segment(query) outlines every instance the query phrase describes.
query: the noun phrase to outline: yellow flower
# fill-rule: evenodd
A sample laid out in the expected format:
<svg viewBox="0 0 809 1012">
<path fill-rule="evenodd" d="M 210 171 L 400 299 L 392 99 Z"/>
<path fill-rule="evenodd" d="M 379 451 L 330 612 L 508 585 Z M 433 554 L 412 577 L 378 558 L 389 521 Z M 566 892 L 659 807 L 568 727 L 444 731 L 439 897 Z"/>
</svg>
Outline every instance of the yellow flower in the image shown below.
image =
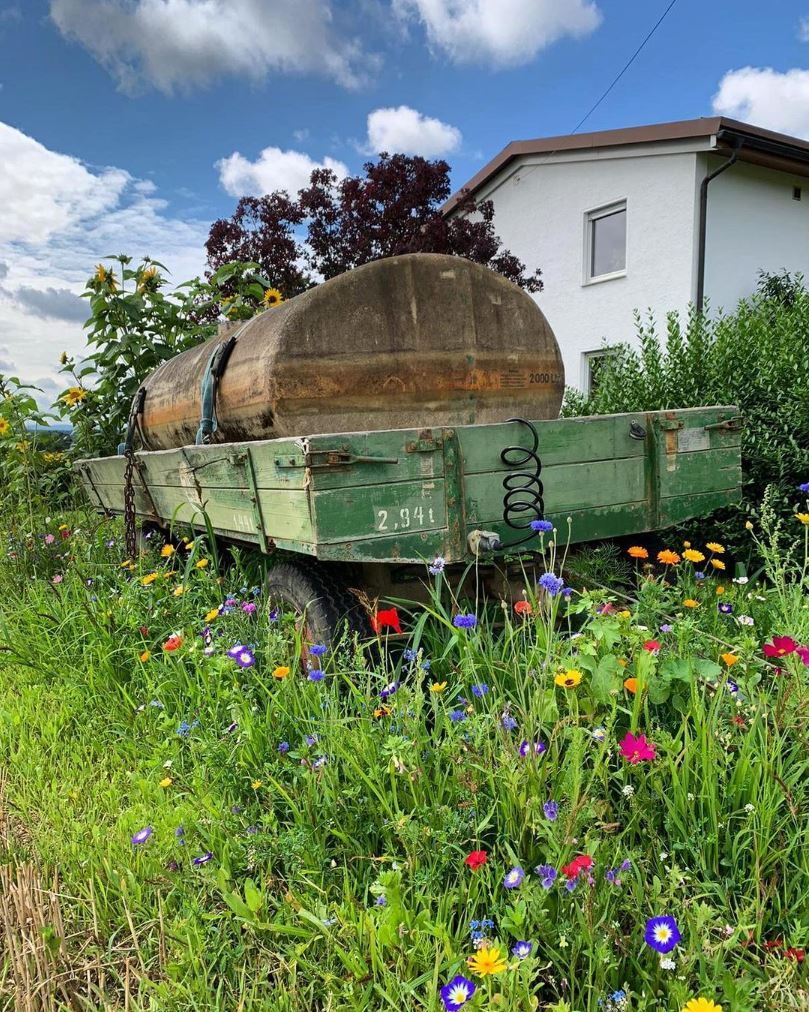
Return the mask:
<svg viewBox="0 0 809 1012">
<path fill-rule="evenodd" d="M 625 668 L 626 667 L 628 662 L 625 658 L 618 658 L 618 665 L 623 668 Z"/>
<path fill-rule="evenodd" d="M 253 780 L 251 784 L 252 789 L 257 790 L 262 787 L 263 783 L 263 781 L 259 780 Z"/>
<path fill-rule="evenodd" d="M 62 399 L 67 406 L 73 407 L 82 402 L 87 396 L 88 392 L 80 387 L 70 387 L 63 396 Z"/>
<path fill-rule="evenodd" d="M 126 559 L 121 563 L 120 568 L 130 570 L 134 568 L 134 564 L 131 559 Z"/>
<path fill-rule="evenodd" d="M 689 541 L 684 541 L 683 543 L 683 547 L 687 549 L 691 548 L 691 542 Z"/>
<path fill-rule="evenodd" d="M 162 575 L 163 579 L 168 579 L 178 574 L 176 570 L 165 571 Z"/>
<path fill-rule="evenodd" d="M 185 550 L 190 552 L 195 546 L 195 541 L 189 541 L 188 539 L 184 539 L 184 546 Z"/>
<path fill-rule="evenodd" d="M 724 546 L 718 543 L 710 542 L 706 544 L 706 548 L 710 551 L 717 554 L 723 554 L 725 550 Z"/>
<path fill-rule="evenodd" d="M 151 656 L 151 652 L 148 650 L 144 650 L 139 656 L 139 660 L 143 663 L 147 662 Z"/>
<path fill-rule="evenodd" d="M 706 559 L 703 553 L 694 549 L 688 548 L 683 552 L 683 556 L 689 561 L 695 563 L 703 562 Z"/>
<path fill-rule="evenodd" d="M 676 565 L 681 561 L 680 557 L 677 553 L 667 549 L 665 549 L 658 552 L 657 557 L 658 561 L 667 565 Z"/>
<path fill-rule="evenodd" d="M 219 608 L 214 608 L 209 611 L 205 616 L 205 621 L 210 622 L 216 619 L 219 615 Z"/>
<path fill-rule="evenodd" d="M 373 713 L 373 717 L 376 719 L 390 715 L 392 711 L 390 707 L 386 705 L 382 705 L 374 709 Z"/>
<path fill-rule="evenodd" d="M 721 658 L 725 664 L 729 667 L 733 666 L 735 664 L 739 661 L 739 657 L 731 652 L 727 652 L 720 655 Z"/>
<path fill-rule="evenodd" d="M 624 619 L 631 619 L 631 612 L 628 610 L 623 610 L 618 612 L 618 617 Z"/>
<path fill-rule="evenodd" d="M 171 777 L 166 776 L 159 782 L 159 786 L 164 789 L 169 787 L 173 782 Z"/>
<path fill-rule="evenodd" d="M 725 564 L 722 560 L 716 559 L 711 559 L 710 563 L 713 568 L 717 570 L 724 571 L 726 568 Z"/>
<path fill-rule="evenodd" d="M 433 682 L 429 690 L 434 693 L 443 693 L 447 687 L 447 681 L 441 682 Z"/>
<path fill-rule="evenodd" d="M 175 552 L 174 546 L 170 544 L 167 544 L 162 547 L 160 555 L 164 558 L 170 558 Z"/>
<path fill-rule="evenodd" d="M 182 596 L 185 592 L 185 587 L 181 584 L 175 588 L 173 592 L 173 596 L 178 597 Z"/>
<path fill-rule="evenodd" d="M 272 307 L 278 305 L 283 301 L 283 297 L 280 291 L 275 288 L 270 288 L 265 290 L 262 302 L 268 307 Z"/>
<path fill-rule="evenodd" d="M 68 356 L 66 351 L 64 351 L 60 354 L 59 361 L 61 365 L 65 365 L 68 360 Z"/>
<path fill-rule="evenodd" d="M 684 600 L 683 605 L 688 608 L 696 608 L 699 606 L 699 602 L 697 600 L 689 598 Z"/>
<path fill-rule="evenodd" d="M 554 680 L 556 685 L 565 688 L 573 688 L 580 684 L 582 677 L 581 671 L 574 669 L 568 669 L 567 671 L 558 673 Z"/>
<path fill-rule="evenodd" d="M 209 560 L 206 558 L 202 558 L 197 561 L 195 565 L 197 569 L 202 569 L 206 568 L 209 564 Z"/>
<path fill-rule="evenodd" d="M 153 572 L 143 577 L 141 582 L 143 586 L 148 586 L 154 582 L 158 577 L 157 573 Z"/>
<path fill-rule="evenodd" d="M 749 520 L 745 522 L 745 527 L 748 531 L 753 530 L 753 524 Z"/>
<path fill-rule="evenodd" d="M 715 1003 L 711 1000 L 699 997 L 690 999 L 680 1012 L 722 1012 L 722 1006 Z"/>
<path fill-rule="evenodd" d="M 5 436 L 8 434 L 11 428 L 10 424 L 6 418 L 0 417 L 0 437 Z"/>
<path fill-rule="evenodd" d="M 472 971 L 480 976 L 493 975 L 504 971 L 507 967 L 507 962 L 497 946 L 483 947 L 467 959 L 467 963 Z"/>
<path fill-rule="evenodd" d="M 290 668 L 287 666 L 279 666 L 274 669 L 272 673 L 272 677 L 278 680 L 282 680 L 286 678 L 290 673 Z"/>
<path fill-rule="evenodd" d="M 809 513 L 796 513 L 795 516 L 801 523 L 805 525 L 809 525 Z M 2 429 L 0 429 L 0 435 L 2 435 Z"/>
<path fill-rule="evenodd" d="M 718 595 L 723 595 L 725 592 L 725 587 L 722 585 L 718 585 L 715 592 Z"/>
</svg>

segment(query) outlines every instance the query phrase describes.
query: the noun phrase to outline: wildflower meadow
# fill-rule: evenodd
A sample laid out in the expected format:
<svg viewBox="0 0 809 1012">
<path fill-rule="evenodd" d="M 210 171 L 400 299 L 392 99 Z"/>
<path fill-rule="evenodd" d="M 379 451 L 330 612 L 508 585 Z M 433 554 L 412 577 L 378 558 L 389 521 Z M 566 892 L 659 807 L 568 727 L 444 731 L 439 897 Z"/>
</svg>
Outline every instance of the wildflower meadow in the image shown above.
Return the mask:
<svg viewBox="0 0 809 1012">
<path fill-rule="evenodd" d="M 188 530 L 144 539 L 138 558 L 126 558 L 120 523 L 79 511 L 7 520 L 0 566 L 0 918 L 3 928 L 0 992 L 8 1008 L 355 1010 L 489 1010 L 747 1012 L 809 1008 L 809 853 L 807 846 L 809 675 L 809 485 L 802 485 L 788 521 L 766 511 L 747 530 L 752 556 L 766 561 L 753 573 L 719 541 L 643 540 L 622 547 L 625 577 L 608 588 L 573 572 L 562 532 L 536 524 L 539 576 L 517 604 L 458 596 L 456 576 L 437 559 L 424 562 L 429 602 L 377 601 L 367 635 L 329 644 L 306 642 L 294 617 L 269 606 L 263 590 L 266 561 L 220 550 Z"/>
</svg>

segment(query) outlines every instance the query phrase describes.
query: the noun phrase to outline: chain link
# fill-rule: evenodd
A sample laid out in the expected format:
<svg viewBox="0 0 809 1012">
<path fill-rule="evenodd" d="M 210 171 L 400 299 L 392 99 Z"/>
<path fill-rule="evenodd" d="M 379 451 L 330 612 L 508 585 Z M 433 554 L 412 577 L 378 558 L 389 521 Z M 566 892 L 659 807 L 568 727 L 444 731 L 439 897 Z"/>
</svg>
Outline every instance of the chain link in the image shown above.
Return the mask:
<svg viewBox="0 0 809 1012">
<path fill-rule="evenodd" d="M 137 534 L 133 479 L 135 464 L 135 458 L 133 448 L 129 446 L 124 450 L 125 464 L 123 491 L 124 505 L 124 521 L 127 556 L 134 561 L 137 553 Z"/>
</svg>

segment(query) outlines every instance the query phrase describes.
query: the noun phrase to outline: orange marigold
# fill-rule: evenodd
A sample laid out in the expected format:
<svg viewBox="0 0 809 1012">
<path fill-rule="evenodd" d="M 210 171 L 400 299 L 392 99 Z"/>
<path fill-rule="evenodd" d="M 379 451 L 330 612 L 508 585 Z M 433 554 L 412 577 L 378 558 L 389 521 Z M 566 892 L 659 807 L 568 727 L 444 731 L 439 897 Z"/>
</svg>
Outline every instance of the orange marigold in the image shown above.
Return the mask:
<svg viewBox="0 0 809 1012">
<path fill-rule="evenodd" d="M 705 561 L 705 555 L 701 552 L 695 549 L 688 548 L 683 553 L 684 558 L 693 563 L 699 563 Z"/>
<path fill-rule="evenodd" d="M 684 600 L 683 605 L 688 608 L 696 608 L 699 606 L 699 602 L 697 600 L 689 598 Z"/>
<path fill-rule="evenodd" d="M 729 667 L 733 666 L 735 664 L 739 661 L 739 657 L 731 652 L 727 652 L 720 655 L 722 661 Z"/>
<path fill-rule="evenodd" d="M 658 552 L 657 557 L 658 561 L 667 565 L 677 565 L 681 560 L 680 555 L 672 550 L 665 549 Z"/>
<path fill-rule="evenodd" d="M 627 549 L 628 556 L 638 559 L 648 559 L 649 555 L 647 549 L 641 546 L 632 546 Z"/>
<path fill-rule="evenodd" d="M 637 691 L 638 685 L 638 681 L 635 677 L 630 677 L 624 680 L 624 686 L 630 693 L 635 694 Z"/>
</svg>

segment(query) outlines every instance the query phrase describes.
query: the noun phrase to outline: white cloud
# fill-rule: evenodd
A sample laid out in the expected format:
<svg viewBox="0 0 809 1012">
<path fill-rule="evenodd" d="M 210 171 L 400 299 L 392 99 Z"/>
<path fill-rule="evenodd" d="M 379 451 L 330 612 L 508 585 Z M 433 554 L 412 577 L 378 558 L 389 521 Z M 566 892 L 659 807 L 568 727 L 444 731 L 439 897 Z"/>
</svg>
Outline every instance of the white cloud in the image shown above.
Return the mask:
<svg viewBox="0 0 809 1012">
<path fill-rule="evenodd" d="M 261 80 L 270 72 L 306 72 L 324 75 L 352 88 L 363 78 L 363 63 L 367 63 L 355 41 L 340 38 L 334 26 L 330 0 L 51 0 L 51 17 L 63 35 L 79 42 L 116 78 L 124 91 L 136 91 L 147 83 L 167 93 L 205 85 L 217 78 L 228 76 Z"/>
<path fill-rule="evenodd" d="M 345 164 L 327 156 L 320 164 L 302 152 L 270 146 L 262 150 L 256 160 L 252 162 L 237 151 L 216 163 L 222 187 L 231 195 L 238 198 L 247 195 L 259 196 L 281 189 L 285 190 L 294 197 L 300 189 L 308 185 L 312 171 L 318 168 L 330 168 L 340 179 L 349 174 Z"/>
<path fill-rule="evenodd" d="M 804 42 L 809 42 L 809 16 L 800 18 L 798 28 L 798 40 Z"/>
<path fill-rule="evenodd" d="M 540 51 L 564 36 L 583 36 L 595 30 L 603 19 L 593 0 L 393 0 L 393 10 L 401 16 L 415 18 L 423 23 L 430 44 L 445 53 L 456 63 L 485 63 L 500 67 L 527 63 Z"/>
<path fill-rule="evenodd" d="M 713 108 L 716 113 L 743 120 L 759 126 L 809 139 L 809 70 L 795 68 L 782 73 L 770 68 L 745 67 L 725 74 L 713 99 Z"/>
<path fill-rule="evenodd" d="M 460 146 L 462 139 L 460 130 L 435 118 L 427 116 L 407 106 L 375 109 L 367 117 L 367 151 L 372 154 L 384 152 L 434 157 L 450 153 Z"/>
<path fill-rule="evenodd" d="M 5 350 L 2 357 L 11 361 L 22 378 L 56 378 L 58 356 L 62 350 L 79 355 L 85 344 L 77 297 L 94 266 L 102 257 L 122 251 L 138 259 L 146 254 L 166 264 L 178 282 L 202 273 L 205 263 L 204 248 L 208 222 L 182 220 L 172 217 L 150 180 L 146 186 L 123 169 L 112 167 L 92 169 L 76 158 L 53 151 L 13 127 L 0 123 L 0 207 L 4 208 L 0 218 L 0 338 Z"/>
</svg>

